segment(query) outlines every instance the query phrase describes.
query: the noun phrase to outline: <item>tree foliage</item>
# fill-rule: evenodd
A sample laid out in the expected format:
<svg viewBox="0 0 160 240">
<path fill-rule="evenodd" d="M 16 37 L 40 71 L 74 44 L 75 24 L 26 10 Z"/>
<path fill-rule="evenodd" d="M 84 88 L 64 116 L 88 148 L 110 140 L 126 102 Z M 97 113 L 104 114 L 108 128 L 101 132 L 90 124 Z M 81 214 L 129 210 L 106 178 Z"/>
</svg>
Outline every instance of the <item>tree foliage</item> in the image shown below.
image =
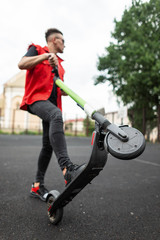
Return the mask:
<svg viewBox="0 0 160 240">
<path fill-rule="evenodd" d="M 88 116 L 87 116 L 85 120 L 83 121 L 84 129 L 85 127 L 86 136 L 91 136 L 93 132 L 95 129 L 95 122 L 90 120 Z"/>
<path fill-rule="evenodd" d="M 134 122 L 135 126 L 137 125 L 145 134 L 146 124 L 148 124 L 153 128 L 155 122 L 154 120 L 159 111 L 160 105 L 160 46 L 159 42 L 160 30 L 160 4 L 159 0 L 152 0 L 144 3 L 140 0 L 133 0 L 132 5 L 129 9 L 125 9 L 121 21 L 114 20 L 115 24 L 115 28 L 112 34 L 114 40 L 105 50 L 107 53 L 99 57 L 97 67 L 101 74 L 96 78 L 95 84 L 107 81 L 109 81 L 113 87 L 113 89 L 117 96 L 120 96 L 125 105 L 130 104 L 130 108 L 136 117 L 135 116 Z M 139 125 L 143 122 L 143 127 Z"/>
</svg>

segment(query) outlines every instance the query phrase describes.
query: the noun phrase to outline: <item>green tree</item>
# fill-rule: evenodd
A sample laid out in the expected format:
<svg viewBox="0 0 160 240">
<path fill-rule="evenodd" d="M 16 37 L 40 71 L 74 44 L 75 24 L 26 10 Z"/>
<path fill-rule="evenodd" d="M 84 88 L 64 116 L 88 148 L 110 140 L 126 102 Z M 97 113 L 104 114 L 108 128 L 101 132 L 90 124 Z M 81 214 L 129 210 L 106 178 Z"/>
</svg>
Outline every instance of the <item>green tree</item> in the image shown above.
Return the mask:
<svg viewBox="0 0 160 240">
<path fill-rule="evenodd" d="M 95 85 L 108 80 L 113 87 L 113 90 L 118 97 L 119 95 L 125 105 L 129 104 L 133 119 L 134 114 L 134 126 L 140 128 L 143 132 L 145 134 L 149 124 L 153 129 L 156 117 L 158 121 L 158 139 L 160 142 L 160 46 L 159 42 L 160 30 L 160 4 L 159 0 L 152 0 L 144 3 L 140 0 L 133 0 L 132 5 L 129 9 L 125 9 L 121 21 L 114 20 L 115 24 L 115 28 L 112 34 L 114 41 L 106 48 L 106 52 L 103 56 L 99 57 L 97 67 L 101 74 L 96 78 Z"/>
<path fill-rule="evenodd" d="M 88 116 L 87 116 L 85 120 L 83 122 L 86 134 L 86 136 L 91 136 L 93 131 L 95 130 L 95 122 L 90 120 Z"/>
</svg>

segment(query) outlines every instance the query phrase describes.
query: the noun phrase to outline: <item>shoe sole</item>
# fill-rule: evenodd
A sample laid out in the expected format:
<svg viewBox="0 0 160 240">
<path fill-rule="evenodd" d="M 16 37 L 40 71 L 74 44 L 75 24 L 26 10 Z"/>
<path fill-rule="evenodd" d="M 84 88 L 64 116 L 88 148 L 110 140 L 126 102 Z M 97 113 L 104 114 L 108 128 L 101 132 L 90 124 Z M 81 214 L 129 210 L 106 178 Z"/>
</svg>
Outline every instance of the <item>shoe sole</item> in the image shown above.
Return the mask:
<svg viewBox="0 0 160 240">
<path fill-rule="evenodd" d="M 39 195 L 33 192 L 30 192 L 30 196 L 32 197 L 41 199 L 43 202 L 46 202 L 46 199 L 45 199 Z"/>
</svg>

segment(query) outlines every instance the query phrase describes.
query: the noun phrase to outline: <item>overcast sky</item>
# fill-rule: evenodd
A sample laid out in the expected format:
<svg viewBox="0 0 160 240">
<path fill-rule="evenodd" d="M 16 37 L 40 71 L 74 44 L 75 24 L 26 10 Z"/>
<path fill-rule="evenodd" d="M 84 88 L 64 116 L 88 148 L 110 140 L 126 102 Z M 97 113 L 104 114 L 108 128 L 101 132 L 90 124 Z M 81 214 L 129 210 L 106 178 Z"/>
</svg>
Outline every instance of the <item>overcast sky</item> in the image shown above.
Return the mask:
<svg viewBox="0 0 160 240">
<path fill-rule="evenodd" d="M 29 0 L 25 1 L 19 0 L 6 0 L 1 3 L 0 14 L 0 50 L 1 54 L 0 61 L 0 93 L 2 92 L 4 83 L 19 72 L 17 65 L 22 56 L 26 53 L 28 45 L 33 42 L 42 46 L 46 45 L 44 35 L 46 30 L 51 27 L 55 27 L 59 29 L 63 32 L 66 46 L 64 53 L 59 56 L 65 60 L 63 64 L 66 72 L 65 77 L 65 83 L 83 98 L 90 103 L 93 107 L 98 108 L 104 107 L 106 112 L 113 111 L 118 109 L 115 98 L 112 95 L 111 87 L 109 87 L 107 83 L 94 86 L 94 78 L 98 73 L 96 67 L 98 56 L 101 56 L 105 52 L 104 50 L 112 40 L 111 38 L 111 34 L 114 30 L 114 18 L 121 21 L 121 17 L 125 9 L 131 6 L 133 0 L 56 0 Z M 63 97 L 63 111 L 66 118 L 73 117 L 76 113 L 78 117 L 83 117 L 84 115 L 83 111 L 77 107 L 75 103 L 68 97 Z"/>
</svg>

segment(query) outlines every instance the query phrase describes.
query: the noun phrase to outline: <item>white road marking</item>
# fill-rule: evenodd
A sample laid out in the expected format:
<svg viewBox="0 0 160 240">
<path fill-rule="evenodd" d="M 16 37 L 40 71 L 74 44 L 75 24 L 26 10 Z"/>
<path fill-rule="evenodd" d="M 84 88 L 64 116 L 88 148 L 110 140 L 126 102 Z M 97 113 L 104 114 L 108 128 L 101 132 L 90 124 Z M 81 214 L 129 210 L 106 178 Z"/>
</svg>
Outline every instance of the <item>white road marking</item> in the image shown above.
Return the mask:
<svg viewBox="0 0 160 240">
<path fill-rule="evenodd" d="M 144 160 L 138 159 L 133 160 L 139 162 L 146 164 L 154 166 L 160 167 L 160 164 L 152 162 L 149 162 Z"/>
</svg>

